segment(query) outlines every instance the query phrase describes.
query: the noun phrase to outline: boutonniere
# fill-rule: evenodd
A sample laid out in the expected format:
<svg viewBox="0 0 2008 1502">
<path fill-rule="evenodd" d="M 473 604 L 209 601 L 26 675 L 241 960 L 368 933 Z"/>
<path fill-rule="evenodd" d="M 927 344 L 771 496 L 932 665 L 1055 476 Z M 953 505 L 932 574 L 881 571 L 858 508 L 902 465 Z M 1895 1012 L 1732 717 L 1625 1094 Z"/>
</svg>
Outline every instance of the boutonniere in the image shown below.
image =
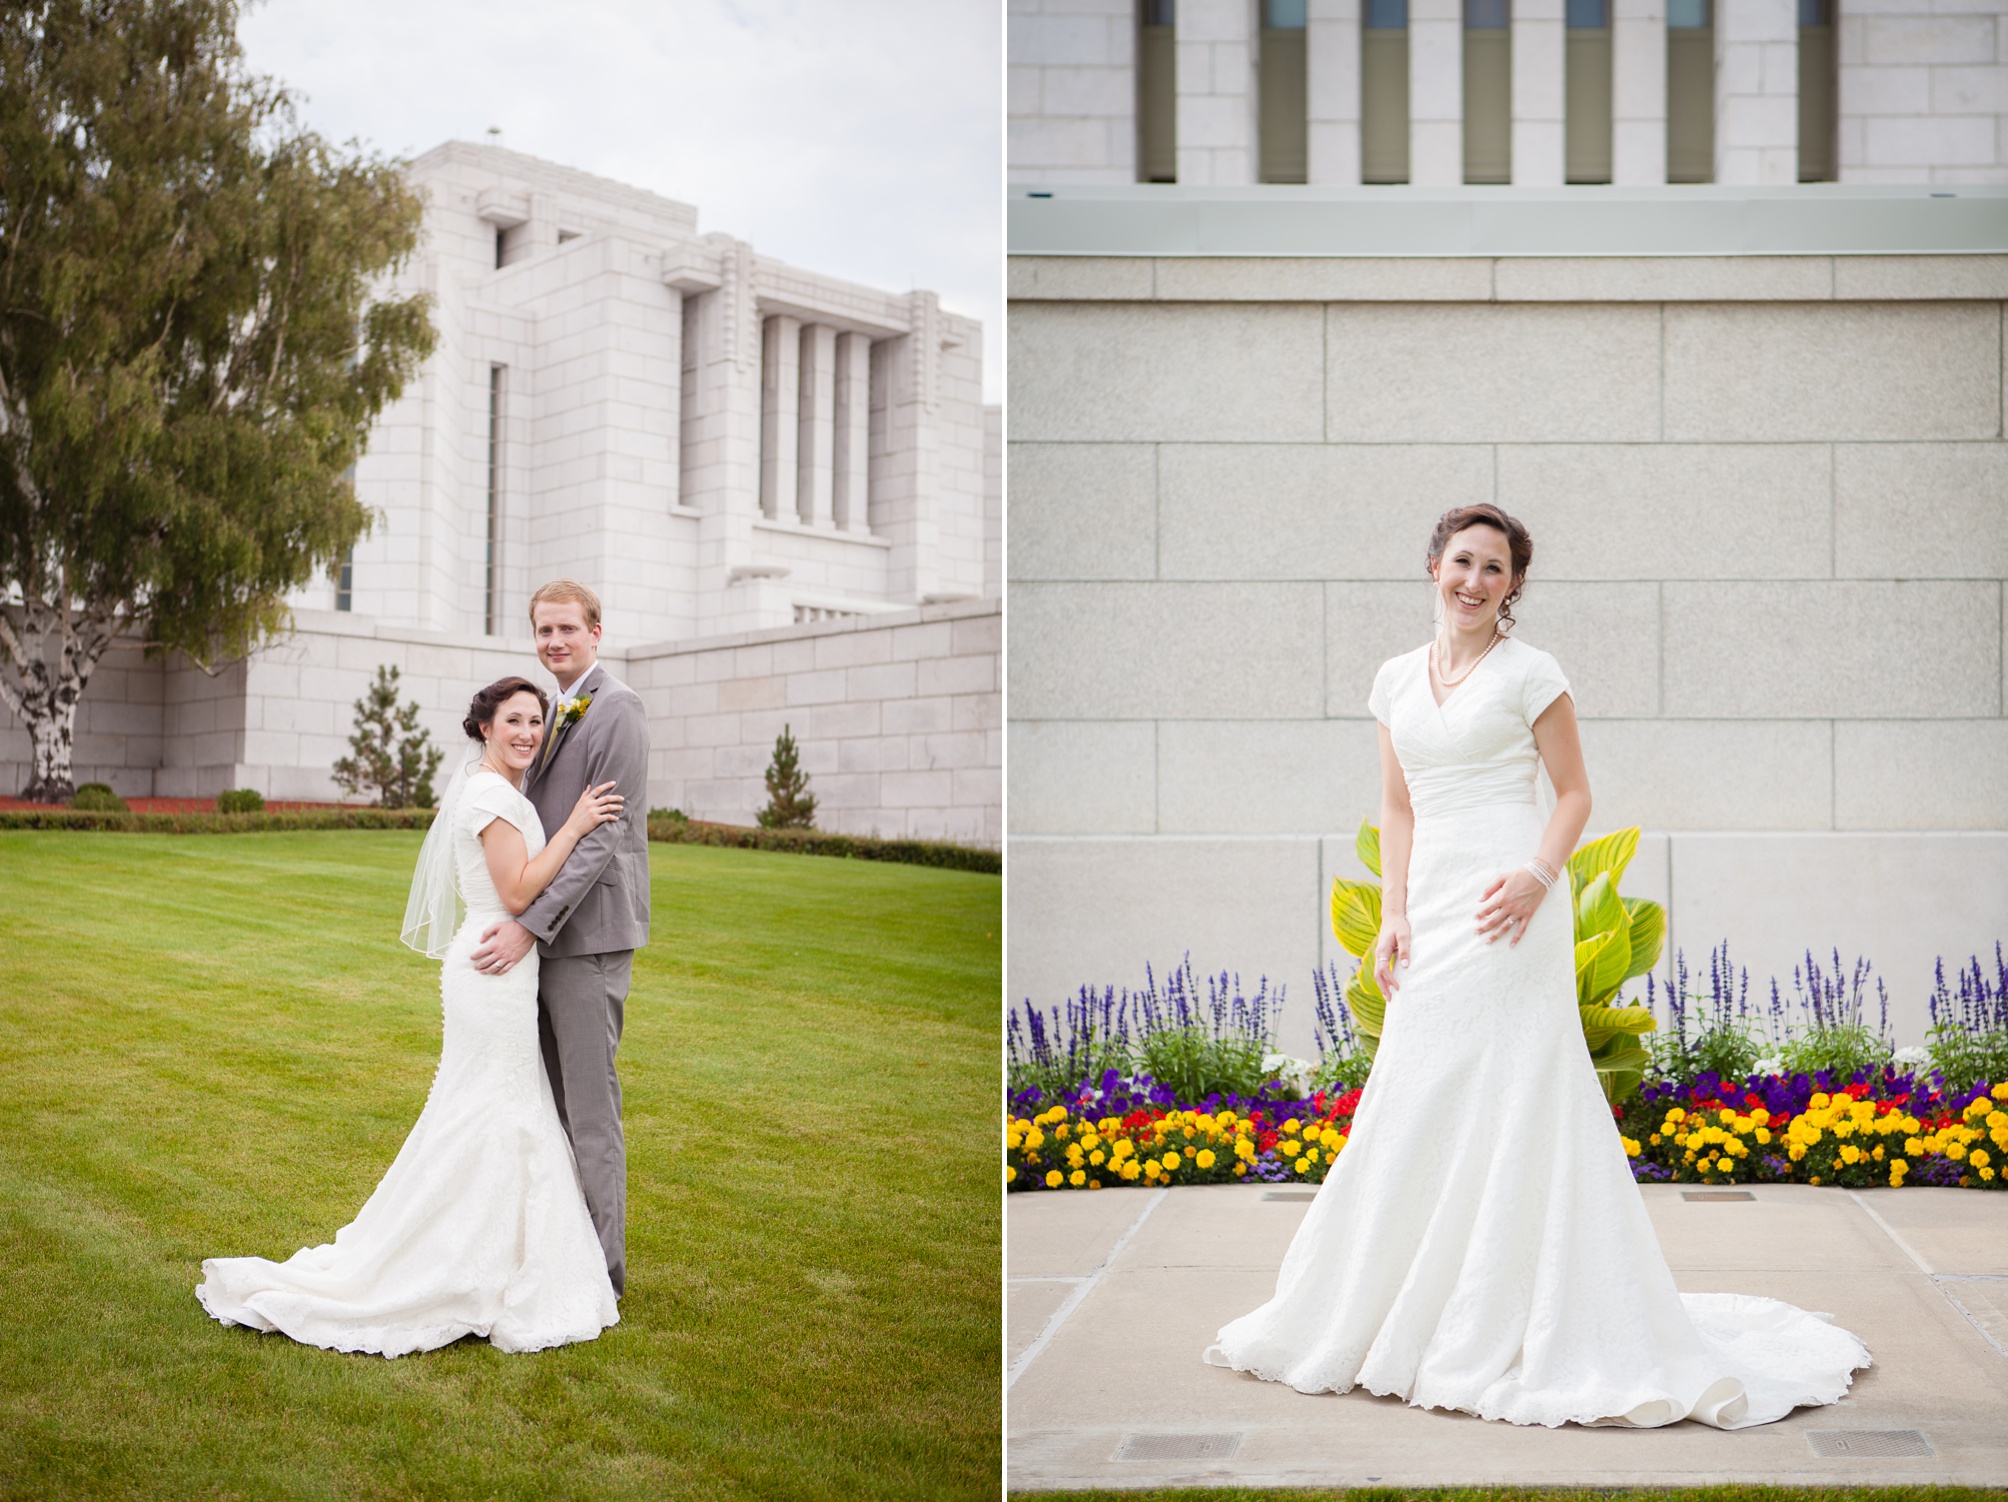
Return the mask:
<svg viewBox="0 0 2008 1502">
<path fill-rule="evenodd" d="M 583 695 L 562 710 L 558 718 L 557 729 L 563 729 L 575 724 L 584 716 L 592 701 L 591 695 Z"/>
</svg>

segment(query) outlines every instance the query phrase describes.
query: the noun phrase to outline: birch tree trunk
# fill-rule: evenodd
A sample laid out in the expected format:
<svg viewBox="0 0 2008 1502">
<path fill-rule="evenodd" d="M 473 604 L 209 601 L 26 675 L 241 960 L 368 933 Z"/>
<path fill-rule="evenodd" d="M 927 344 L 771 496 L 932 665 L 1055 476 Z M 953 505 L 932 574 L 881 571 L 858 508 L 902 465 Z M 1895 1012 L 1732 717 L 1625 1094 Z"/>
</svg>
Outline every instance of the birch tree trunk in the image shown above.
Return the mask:
<svg viewBox="0 0 2008 1502">
<path fill-rule="evenodd" d="M 74 737 L 77 708 L 94 668 L 118 633 L 112 612 L 94 607 L 78 611 L 32 598 L 19 605 L 0 605 L 0 699 L 28 728 L 32 749 L 31 779 L 18 795 L 28 801 L 62 803 L 74 795 Z"/>
</svg>

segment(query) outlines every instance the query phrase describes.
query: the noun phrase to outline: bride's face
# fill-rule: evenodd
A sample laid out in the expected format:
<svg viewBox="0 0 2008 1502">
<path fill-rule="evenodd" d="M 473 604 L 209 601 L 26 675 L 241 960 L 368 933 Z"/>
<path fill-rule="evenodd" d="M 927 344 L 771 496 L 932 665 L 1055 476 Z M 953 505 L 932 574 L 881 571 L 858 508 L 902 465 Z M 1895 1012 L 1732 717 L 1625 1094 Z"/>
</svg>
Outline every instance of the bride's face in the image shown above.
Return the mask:
<svg viewBox="0 0 2008 1502">
<path fill-rule="evenodd" d="M 544 735 L 544 717 L 537 698 L 528 692 L 518 692 L 497 707 L 493 720 L 485 729 L 489 758 L 518 771 L 526 770 L 534 759 Z"/>
<path fill-rule="evenodd" d="M 1481 524 L 1470 526 L 1451 536 L 1436 566 L 1435 575 L 1445 620 L 1454 630 L 1484 632 L 1495 622 L 1502 601 L 1512 588 L 1512 562 L 1507 537 L 1495 528 Z"/>
</svg>

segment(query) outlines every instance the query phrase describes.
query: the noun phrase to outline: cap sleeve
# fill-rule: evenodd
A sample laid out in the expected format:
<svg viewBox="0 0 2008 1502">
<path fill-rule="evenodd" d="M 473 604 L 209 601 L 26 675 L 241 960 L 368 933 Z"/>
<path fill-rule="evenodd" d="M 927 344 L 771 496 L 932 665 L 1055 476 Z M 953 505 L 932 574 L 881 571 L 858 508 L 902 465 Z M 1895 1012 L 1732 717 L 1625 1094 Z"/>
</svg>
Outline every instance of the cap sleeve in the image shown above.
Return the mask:
<svg viewBox="0 0 2008 1502">
<path fill-rule="evenodd" d="M 476 836 L 497 818 L 501 819 L 527 834 L 528 821 L 533 811 L 525 798 L 500 777 L 492 775 L 483 778 L 469 787 L 466 794 L 465 827 Z"/>
<path fill-rule="evenodd" d="M 1391 695 L 1390 684 L 1393 659 L 1383 663 L 1377 672 L 1368 697 L 1368 707 L 1374 718 L 1385 725 L 1390 723 L 1390 705 Z"/>
<path fill-rule="evenodd" d="M 1525 718 L 1530 727 L 1559 696 L 1572 691 L 1570 685 L 1554 658 L 1544 650 L 1532 649 L 1523 684 Z"/>
</svg>

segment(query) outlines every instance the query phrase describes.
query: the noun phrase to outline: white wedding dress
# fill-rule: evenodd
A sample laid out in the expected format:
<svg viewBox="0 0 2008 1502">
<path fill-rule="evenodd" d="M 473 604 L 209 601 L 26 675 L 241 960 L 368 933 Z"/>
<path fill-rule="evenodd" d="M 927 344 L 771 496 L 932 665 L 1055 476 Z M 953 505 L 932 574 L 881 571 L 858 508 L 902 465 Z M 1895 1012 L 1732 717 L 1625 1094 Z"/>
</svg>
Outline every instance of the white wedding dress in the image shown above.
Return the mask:
<svg viewBox="0 0 2008 1502">
<path fill-rule="evenodd" d="M 1814 1315 L 1766 1297 L 1677 1292 L 1583 1042 L 1575 995 L 1572 924 L 1566 879 L 1540 906 L 1519 945 L 1488 944 L 1474 932 L 1484 887 L 1534 856 L 1545 824 L 1537 808 L 1534 720 L 1568 686 L 1552 656 L 1509 637 L 1438 707 L 1430 687 L 1426 647 L 1386 662 L 1375 680 L 1369 708 L 1389 729 L 1408 783 L 1416 823 L 1408 886 L 1413 955 L 1387 1008 L 1384 1034 L 1348 1142 L 1285 1255 L 1272 1301 L 1224 1327 L 1206 1359 L 1310 1392 L 1367 1390 L 1513 1423 L 1662 1425 L 1688 1419 L 1731 1429 L 1773 1421 L 1797 1406 L 1838 1402 L 1870 1355 L 1858 1338 Z"/>
<path fill-rule="evenodd" d="M 499 1351 L 522 1352 L 590 1339 L 619 1320 L 615 1297 L 541 1059 L 538 1032 L 538 964 L 535 950 L 504 976 L 483 975 L 468 960 L 485 926 L 508 916 L 489 875 L 478 835 L 495 818 L 520 829 L 531 856 L 546 844 L 539 818 L 527 799 L 499 775 L 482 770 L 470 777 L 453 810 L 452 853 L 466 910 L 440 972 L 445 1027 L 440 1061 L 427 1102 L 395 1160 L 353 1223 L 338 1231 L 333 1243 L 301 1250 L 283 1264 L 255 1257 L 207 1259 L 196 1295 L 214 1318 L 332 1349 L 394 1356 L 441 1347 L 470 1334 L 486 1336 Z"/>
</svg>

